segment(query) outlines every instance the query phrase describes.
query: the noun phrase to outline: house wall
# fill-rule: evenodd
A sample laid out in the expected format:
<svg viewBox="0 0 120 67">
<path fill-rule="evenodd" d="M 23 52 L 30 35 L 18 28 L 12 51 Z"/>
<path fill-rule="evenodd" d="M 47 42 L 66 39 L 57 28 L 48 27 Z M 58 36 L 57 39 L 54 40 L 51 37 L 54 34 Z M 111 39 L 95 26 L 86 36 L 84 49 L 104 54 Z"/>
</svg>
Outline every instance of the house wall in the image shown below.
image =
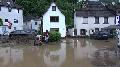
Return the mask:
<svg viewBox="0 0 120 67">
<path fill-rule="evenodd" d="M 8 12 L 8 8 L 6 7 L 2 7 L 1 6 L 0 17 L 3 21 L 3 24 L 6 25 L 8 24 L 5 22 L 5 19 L 9 19 L 7 20 L 12 23 L 12 28 L 8 30 L 10 32 L 14 30 L 14 27 L 16 27 L 16 30 L 22 30 L 23 28 L 23 11 L 21 10 L 19 10 L 19 14 L 17 9 L 12 9 L 12 11 L 10 12 Z M 18 23 L 14 23 L 14 19 L 17 19 L 18 21 Z"/>
<path fill-rule="evenodd" d="M 101 24 L 94 24 L 95 22 L 95 17 L 88 17 L 88 24 L 83 24 L 83 17 L 75 17 L 74 21 L 74 25 L 77 30 L 77 35 L 80 36 L 81 34 L 80 33 L 80 29 L 86 29 L 86 35 L 88 35 L 89 37 L 90 31 L 90 30 L 94 30 L 95 32 L 95 28 L 99 28 L 100 31 L 101 29 L 102 28 L 107 27 L 111 25 L 112 25 L 116 24 L 114 22 L 115 17 L 108 17 L 108 23 L 110 24 L 103 24 L 104 22 L 104 17 L 99 17 L 99 23 Z"/>
<path fill-rule="evenodd" d="M 0 26 L 0 31 L 1 35 L 2 35 L 6 32 L 7 34 L 8 32 L 5 31 L 9 30 L 10 29 L 6 26 Z M 8 35 L 9 35 L 10 34 L 8 34 Z"/>
<path fill-rule="evenodd" d="M 65 17 L 60 11 L 57 7 L 56 7 L 56 11 L 52 11 L 52 6 L 56 6 L 54 3 L 53 2 L 47 12 L 43 15 L 43 32 L 46 32 L 46 30 L 50 31 L 50 28 L 59 28 L 59 32 L 61 33 L 61 37 L 65 37 L 66 35 L 66 28 L 65 21 Z M 50 16 L 59 16 L 59 22 L 50 22 Z"/>
<path fill-rule="evenodd" d="M 38 30 L 39 30 L 39 29 L 41 22 L 40 20 L 36 21 L 35 20 L 31 20 L 31 21 L 24 22 L 24 29 L 27 30 L 33 29 Z M 35 25 L 35 22 L 37 22 L 37 25 Z"/>
<path fill-rule="evenodd" d="M 39 29 L 41 22 L 42 21 L 38 21 L 32 20 L 31 19 L 32 29 L 39 30 Z M 35 25 L 35 22 L 37 22 L 37 25 Z"/>
<path fill-rule="evenodd" d="M 68 35 L 72 36 L 76 36 L 74 34 L 74 28 L 70 29 L 68 29 Z"/>
</svg>

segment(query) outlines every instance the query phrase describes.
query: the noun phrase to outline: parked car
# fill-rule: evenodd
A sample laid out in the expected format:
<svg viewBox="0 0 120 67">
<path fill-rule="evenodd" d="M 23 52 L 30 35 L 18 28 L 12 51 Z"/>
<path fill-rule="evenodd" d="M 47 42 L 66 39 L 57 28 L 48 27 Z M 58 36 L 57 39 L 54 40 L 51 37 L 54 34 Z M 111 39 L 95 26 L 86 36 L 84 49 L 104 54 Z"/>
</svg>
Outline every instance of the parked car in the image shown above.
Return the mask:
<svg viewBox="0 0 120 67">
<path fill-rule="evenodd" d="M 104 31 L 97 31 L 99 32 L 94 32 L 92 36 L 94 39 L 105 40 L 107 40 L 109 37 L 109 33 Z"/>
</svg>

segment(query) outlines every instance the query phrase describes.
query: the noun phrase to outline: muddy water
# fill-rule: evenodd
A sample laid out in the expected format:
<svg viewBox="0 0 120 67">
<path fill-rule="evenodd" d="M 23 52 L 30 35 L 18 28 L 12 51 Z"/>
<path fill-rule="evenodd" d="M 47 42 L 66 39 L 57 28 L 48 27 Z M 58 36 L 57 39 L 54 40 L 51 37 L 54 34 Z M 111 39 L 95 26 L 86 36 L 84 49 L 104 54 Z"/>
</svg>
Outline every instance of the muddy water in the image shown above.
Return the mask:
<svg viewBox="0 0 120 67">
<path fill-rule="evenodd" d="M 115 61 L 110 61 L 113 60 L 113 56 L 112 58 L 105 59 L 104 57 L 97 58 L 94 56 L 95 52 L 96 51 L 103 48 L 112 48 L 113 44 L 115 44 L 115 41 L 111 39 L 112 40 L 104 41 L 105 40 L 101 41 L 85 39 L 64 39 L 59 43 L 49 43 L 49 45 L 43 45 L 39 47 L 35 46 L 24 46 L 8 47 L 0 47 L 0 67 L 100 67 L 100 66 L 102 67 L 106 65 L 106 67 L 110 66 L 114 66 L 113 65 L 117 67 L 118 62 L 120 62 L 120 61 L 114 58 L 114 60 Z M 108 63 L 107 65 L 106 63 L 107 61 Z M 112 62 L 112 65 L 108 65 L 111 64 Z M 101 63 L 102 62 L 104 63 Z"/>
</svg>

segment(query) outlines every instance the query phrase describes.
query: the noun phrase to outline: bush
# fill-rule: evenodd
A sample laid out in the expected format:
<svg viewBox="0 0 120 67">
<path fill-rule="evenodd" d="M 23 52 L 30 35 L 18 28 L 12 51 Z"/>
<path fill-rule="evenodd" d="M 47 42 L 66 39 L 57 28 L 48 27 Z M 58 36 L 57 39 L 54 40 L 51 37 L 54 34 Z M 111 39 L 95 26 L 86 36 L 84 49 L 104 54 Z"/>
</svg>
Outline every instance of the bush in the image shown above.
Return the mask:
<svg viewBox="0 0 120 67">
<path fill-rule="evenodd" d="M 50 37 L 49 38 L 50 42 L 55 42 L 60 40 L 61 36 L 61 34 L 59 32 L 53 31 L 51 32 L 50 33 Z"/>
</svg>

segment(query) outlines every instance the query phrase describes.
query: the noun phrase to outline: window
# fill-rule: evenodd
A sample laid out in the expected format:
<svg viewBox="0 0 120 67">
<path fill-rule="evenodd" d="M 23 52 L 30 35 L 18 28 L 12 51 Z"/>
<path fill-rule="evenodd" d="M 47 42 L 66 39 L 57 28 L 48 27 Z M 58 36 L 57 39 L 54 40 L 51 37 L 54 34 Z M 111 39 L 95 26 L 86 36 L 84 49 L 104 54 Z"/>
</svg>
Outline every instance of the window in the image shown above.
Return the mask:
<svg viewBox="0 0 120 67">
<path fill-rule="evenodd" d="M 18 23 L 18 20 L 16 19 L 14 19 L 14 23 Z"/>
<path fill-rule="evenodd" d="M 88 17 L 83 17 L 83 24 L 88 24 Z"/>
<path fill-rule="evenodd" d="M 14 27 L 14 30 L 16 30 L 16 27 Z"/>
<path fill-rule="evenodd" d="M 35 22 L 35 25 L 37 25 L 37 22 Z"/>
<path fill-rule="evenodd" d="M 108 17 L 104 17 L 104 23 L 102 24 L 109 24 L 108 21 Z"/>
<path fill-rule="evenodd" d="M 50 28 L 50 31 L 55 31 L 59 32 L 59 28 Z"/>
<path fill-rule="evenodd" d="M 19 14 L 19 10 L 18 8 L 18 12 Z"/>
<path fill-rule="evenodd" d="M 10 7 L 8 7 L 8 12 L 11 12 L 12 10 L 12 8 Z"/>
<path fill-rule="evenodd" d="M 94 32 L 94 30 L 91 31 Z"/>
<path fill-rule="evenodd" d="M 5 22 L 8 22 L 8 19 L 5 19 Z"/>
<path fill-rule="evenodd" d="M 95 28 L 95 32 L 98 32 L 99 30 L 99 28 Z"/>
<path fill-rule="evenodd" d="M 0 7 L 0 12 L 1 10 L 1 5 Z"/>
<path fill-rule="evenodd" d="M 56 11 L 56 6 L 52 6 L 52 11 Z"/>
<path fill-rule="evenodd" d="M 50 22 L 59 22 L 59 16 L 50 16 Z"/>
<path fill-rule="evenodd" d="M 99 17 L 95 17 L 95 24 L 99 24 Z"/>
</svg>

